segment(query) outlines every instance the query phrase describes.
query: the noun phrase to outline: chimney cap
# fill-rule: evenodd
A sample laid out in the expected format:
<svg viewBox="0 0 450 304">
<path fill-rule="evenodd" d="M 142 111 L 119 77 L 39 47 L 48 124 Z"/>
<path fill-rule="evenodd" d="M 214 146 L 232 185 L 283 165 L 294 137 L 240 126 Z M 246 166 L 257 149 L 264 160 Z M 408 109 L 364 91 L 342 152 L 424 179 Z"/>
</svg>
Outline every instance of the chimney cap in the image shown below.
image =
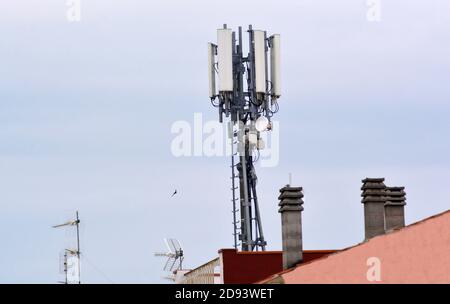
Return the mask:
<svg viewBox="0 0 450 304">
<path fill-rule="evenodd" d="M 386 197 L 382 196 L 366 196 L 368 197 L 364 197 L 361 202 L 364 204 L 367 203 L 385 203 L 386 201 Z"/>
<path fill-rule="evenodd" d="M 383 205 L 386 206 L 405 206 L 406 204 L 406 202 L 404 201 L 398 202 L 388 201 Z"/>
<path fill-rule="evenodd" d="M 280 207 L 278 211 L 279 213 L 290 212 L 300 212 L 304 210 L 303 206 L 300 204 L 284 204 L 280 203 L 279 205 Z"/>
<path fill-rule="evenodd" d="M 278 198 L 279 200 L 290 199 L 300 199 L 304 197 L 303 193 L 300 191 L 297 191 L 293 192 L 284 192 L 280 194 Z"/>
<path fill-rule="evenodd" d="M 370 189 L 380 189 L 384 190 L 386 187 L 384 183 L 372 182 L 367 182 L 362 185 L 361 190 Z"/>
<path fill-rule="evenodd" d="M 405 198 L 405 192 L 401 193 L 386 193 L 386 200 L 397 200 L 401 199 L 405 200 L 406 196 Z"/>
<path fill-rule="evenodd" d="M 383 183 L 385 180 L 385 178 L 366 178 L 361 181 L 364 183 Z"/>
<path fill-rule="evenodd" d="M 361 196 L 365 197 L 368 196 L 383 196 L 387 193 L 384 190 L 384 188 L 377 189 L 371 188 L 366 188 L 368 189 L 363 189 Z"/>
<path fill-rule="evenodd" d="M 387 187 L 385 191 L 386 199 L 386 201 L 396 202 L 397 201 L 405 201 L 406 199 L 406 192 L 404 191 L 405 187 Z"/>
<path fill-rule="evenodd" d="M 393 186 L 395 187 L 386 187 L 386 190 L 395 191 L 401 191 L 405 190 L 405 187 Z"/>
<path fill-rule="evenodd" d="M 304 196 L 302 192 L 303 188 L 301 187 L 294 187 L 286 186 L 282 188 L 281 187 L 280 192 L 281 192 L 278 198 L 280 201 L 278 205 L 280 206 L 279 211 L 281 213 L 288 211 L 302 211 L 303 209 L 302 204 L 304 203 L 302 199 Z"/>
<path fill-rule="evenodd" d="M 289 185 L 286 185 L 286 186 L 280 189 L 280 193 L 282 193 L 286 191 L 303 191 L 303 187 L 293 187 Z"/>
</svg>

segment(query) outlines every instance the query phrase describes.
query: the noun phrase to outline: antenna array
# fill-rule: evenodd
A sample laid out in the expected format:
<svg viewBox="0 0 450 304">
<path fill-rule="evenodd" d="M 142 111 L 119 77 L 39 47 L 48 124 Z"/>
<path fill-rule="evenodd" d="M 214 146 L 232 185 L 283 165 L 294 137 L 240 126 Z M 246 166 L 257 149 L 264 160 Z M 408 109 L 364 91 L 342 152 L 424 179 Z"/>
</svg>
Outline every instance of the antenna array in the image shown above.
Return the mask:
<svg viewBox="0 0 450 304">
<path fill-rule="evenodd" d="M 208 43 L 209 96 L 214 107 L 218 108 L 219 114 L 219 121 L 223 122 L 224 116 L 229 119 L 229 135 L 232 146 L 232 189 L 234 244 L 236 250 L 240 244 L 242 251 L 265 250 L 267 244 L 264 237 L 256 190 L 257 177 L 254 165 L 255 160 L 253 154 L 264 148 L 265 144 L 261 138 L 261 132 L 272 130 L 272 117 L 278 110 L 278 100 L 281 96 L 280 75 L 280 35 L 276 34 L 268 37 L 267 32 L 253 29 L 250 24 L 247 32 L 249 37 L 248 48 L 248 54 L 244 56 L 244 49 L 242 28 L 240 26 L 237 33 L 228 28 L 225 24 L 222 29 L 217 29 L 217 44 Z M 240 204 L 237 204 L 237 190 L 239 190 Z"/>
</svg>

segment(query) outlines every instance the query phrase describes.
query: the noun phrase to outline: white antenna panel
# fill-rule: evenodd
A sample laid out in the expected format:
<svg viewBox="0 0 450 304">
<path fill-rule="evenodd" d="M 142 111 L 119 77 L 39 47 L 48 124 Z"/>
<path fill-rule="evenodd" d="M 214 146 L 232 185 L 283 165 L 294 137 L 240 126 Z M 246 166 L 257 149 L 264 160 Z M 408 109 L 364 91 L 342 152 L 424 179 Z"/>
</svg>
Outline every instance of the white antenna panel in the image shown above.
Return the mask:
<svg viewBox="0 0 450 304">
<path fill-rule="evenodd" d="M 233 91 L 233 66 L 232 31 L 231 29 L 217 29 L 218 43 L 217 49 L 218 57 L 219 90 L 221 92 L 229 92 Z"/>
<path fill-rule="evenodd" d="M 255 75 L 256 93 L 266 93 L 266 54 L 265 31 L 255 30 L 254 33 L 254 39 L 255 61 Z"/>
<path fill-rule="evenodd" d="M 209 85 L 209 97 L 211 98 L 215 98 L 216 94 L 215 63 L 215 45 L 211 43 L 208 43 L 208 65 Z"/>
<path fill-rule="evenodd" d="M 271 37 L 271 70 L 272 96 L 279 98 L 281 95 L 281 76 L 280 67 L 281 63 L 280 44 L 280 34 L 276 34 Z"/>
</svg>

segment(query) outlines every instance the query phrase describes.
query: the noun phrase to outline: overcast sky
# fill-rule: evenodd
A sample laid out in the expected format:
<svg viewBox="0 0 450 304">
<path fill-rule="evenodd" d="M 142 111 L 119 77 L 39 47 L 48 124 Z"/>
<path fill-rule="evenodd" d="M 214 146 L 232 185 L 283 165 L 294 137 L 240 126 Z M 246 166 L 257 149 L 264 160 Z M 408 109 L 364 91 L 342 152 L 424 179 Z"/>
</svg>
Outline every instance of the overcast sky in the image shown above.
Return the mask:
<svg viewBox="0 0 450 304">
<path fill-rule="evenodd" d="M 363 207 L 360 201 L 361 178 L 384 177 L 389 186 L 405 186 L 407 194 L 406 220 L 408 224 L 449 209 L 450 149 L 450 2 L 442 0 L 420 1 L 406 0 L 382 1 L 381 22 L 368 22 L 366 0 L 254 1 L 166 0 L 162 1 L 114 0 L 82 0 L 81 22 L 67 22 L 65 0 L 8 0 L 0 3 L 0 283 L 54 283 L 63 278 L 59 271 L 59 254 L 74 238 L 68 231 L 50 229 L 51 225 L 69 219 L 78 209 L 82 220 L 81 249 L 87 260 L 82 262 L 82 280 L 87 283 L 161 283 L 163 260 L 153 257 L 153 252 L 165 249 L 163 237 L 177 237 L 185 247 L 186 267 L 195 267 L 217 256 L 218 249 L 232 247 L 231 203 L 229 159 L 224 157 L 174 157 L 171 152 L 171 125 L 178 120 L 193 122 L 194 113 L 202 113 L 204 121 L 217 119 L 216 109 L 211 107 L 208 97 L 206 42 L 216 41 L 216 29 L 227 23 L 231 28 L 252 23 L 255 28 L 282 35 L 283 94 L 277 119 L 280 123 L 280 160 L 278 166 L 270 168 L 257 167 L 262 218 L 269 250 L 281 250 L 280 219 L 277 206 L 278 189 L 288 182 L 288 173 L 293 172 L 293 184 L 304 187 L 305 201 L 303 216 L 304 249 L 338 249 L 353 245 L 363 240 Z M 171 199 L 174 188 L 178 189 L 178 195 Z"/>
</svg>

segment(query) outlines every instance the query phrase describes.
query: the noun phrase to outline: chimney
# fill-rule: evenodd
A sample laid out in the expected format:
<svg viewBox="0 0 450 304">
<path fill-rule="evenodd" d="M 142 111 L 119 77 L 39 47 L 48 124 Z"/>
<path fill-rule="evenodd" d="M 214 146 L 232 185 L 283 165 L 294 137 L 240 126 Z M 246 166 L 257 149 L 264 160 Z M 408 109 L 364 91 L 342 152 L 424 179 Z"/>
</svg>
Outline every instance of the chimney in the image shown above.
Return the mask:
<svg viewBox="0 0 450 304">
<path fill-rule="evenodd" d="M 280 189 L 279 204 L 280 208 L 278 213 L 281 213 L 282 231 L 283 266 L 283 269 L 288 269 L 293 267 L 303 260 L 301 212 L 303 211 L 303 199 L 302 187 L 292 187 L 288 185 Z"/>
<path fill-rule="evenodd" d="M 386 202 L 384 206 L 385 210 L 385 231 L 389 231 L 395 229 L 405 227 L 404 207 L 406 204 L 406 194 L 403 187 L 386 187 Z"/>
<path fill-rule="evenodd" d="M 384 183 L 384 178 L 367 178 L 362 181 L 363 185 L 361 189 L 362 191 L 362 202 L 364 205 L 365 238 L 365 241 L 375 236 L 384 234 L 385 230 L 385 222 L 384 218 L 385 206 L 385 191 L 386 187 Z"/>
</svg>

